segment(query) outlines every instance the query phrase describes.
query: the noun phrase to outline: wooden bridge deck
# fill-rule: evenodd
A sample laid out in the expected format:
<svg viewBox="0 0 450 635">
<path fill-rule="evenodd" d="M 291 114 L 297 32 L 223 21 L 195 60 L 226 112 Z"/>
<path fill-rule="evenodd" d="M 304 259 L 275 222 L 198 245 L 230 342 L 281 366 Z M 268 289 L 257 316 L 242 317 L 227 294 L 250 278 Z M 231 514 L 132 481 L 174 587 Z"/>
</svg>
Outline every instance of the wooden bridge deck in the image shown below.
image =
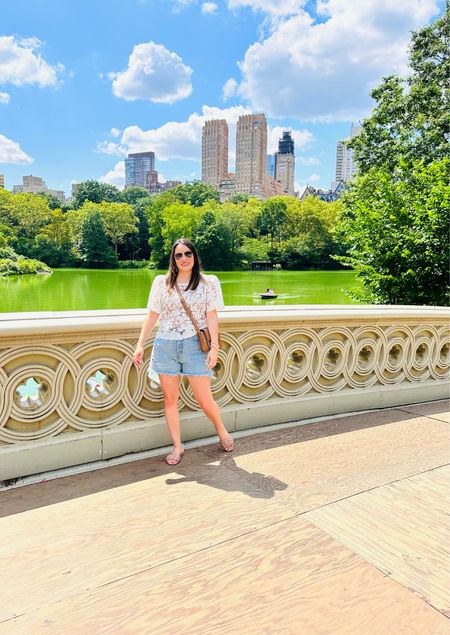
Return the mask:
<svg viewBox="0 0 450 635">
<path fill-rule="evenodd" d="M 0 492 L 0 634 L 188 634 L 371 634 L 450 634 L 449 526 L 445 508 L 449 498 L 449 402 L 435 402 L 413 406 L 369 412 L 238 438 L 234 455 L 226 455 L 213 445 L 187 450 L 182 463 L 173 469 L 156 457 Z"/>
</svg>

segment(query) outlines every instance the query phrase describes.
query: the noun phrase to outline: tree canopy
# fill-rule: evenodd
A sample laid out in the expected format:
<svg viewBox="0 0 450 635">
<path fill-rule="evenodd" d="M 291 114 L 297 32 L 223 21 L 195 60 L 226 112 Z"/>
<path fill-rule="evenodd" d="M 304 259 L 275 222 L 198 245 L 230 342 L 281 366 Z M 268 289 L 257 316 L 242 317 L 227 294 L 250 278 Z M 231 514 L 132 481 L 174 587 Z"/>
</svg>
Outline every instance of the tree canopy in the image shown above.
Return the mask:
<svg viewBox="0 0 450 635">
<path fill-rule="evenodd" d="M 343 195 L 344 209 L 339 227 L 340 240 L 348 246 L 349 254 L 339 259 L 356 270 L 364 285 L 363 292 L 351 294 L 366 302 L 402 304 L 447 304 L 449 300 L 448 247 L 448 228 L 450 204 L 448 180 L 449 168 L 448 155 L 449 110 L 446 104 L 445 79 L 449 77 L 449 17 L 448 13 L 433 24 L 413 33 L 410 50 L 410 75 L 406 78 L 389 76 L 371 93 L 377 103 L 371 115 L 363 122 L 361 135 L 348 144 L 354 149 L 359 175 Z"/>
</svg>

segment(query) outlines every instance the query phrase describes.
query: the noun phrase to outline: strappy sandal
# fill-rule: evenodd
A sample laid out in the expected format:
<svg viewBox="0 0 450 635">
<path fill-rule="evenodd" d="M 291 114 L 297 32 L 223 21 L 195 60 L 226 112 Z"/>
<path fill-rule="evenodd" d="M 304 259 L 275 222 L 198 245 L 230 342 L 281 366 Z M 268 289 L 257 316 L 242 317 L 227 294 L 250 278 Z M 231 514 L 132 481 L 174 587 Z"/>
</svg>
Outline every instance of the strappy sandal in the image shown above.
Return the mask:
<svg viewBox="0 0 450 635">
<path fill-rule="evenodd" d="M 222 449 L 226 452 L 232 452 L 234 448 L 234 442 L 231 436 L 229 439 L 225 441 L 224 440 L 220 440 L 220 442 Z"/>
<path fill-rule="evenodd" d="M 170 453 L 165 459 L 165 462 L 170 466 L 175 466 L 179 464 L 184 454 L 184 451 L 180 453 L 174 452 Z"/>
</svg>

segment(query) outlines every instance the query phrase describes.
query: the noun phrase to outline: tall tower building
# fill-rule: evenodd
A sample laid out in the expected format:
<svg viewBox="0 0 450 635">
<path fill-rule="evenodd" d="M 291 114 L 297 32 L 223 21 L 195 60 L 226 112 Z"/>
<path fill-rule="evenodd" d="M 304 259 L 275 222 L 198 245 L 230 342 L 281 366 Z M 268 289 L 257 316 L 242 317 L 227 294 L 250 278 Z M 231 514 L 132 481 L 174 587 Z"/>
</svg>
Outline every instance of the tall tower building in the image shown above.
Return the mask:
<svg viewBox="0 0 450 635">
<path fill-rule="evenodd" d="M 141 152 L 137 153 L 128 154 L 128 158 L 125 159 L 125 187 L 134 186 L 147 187 L 148 179 L 148 173 L 155 170 L 155 152 Z"/>
<path fill-rule="evenodd" d="M 4 175 L 0 174 L 0 188 L 3 188 L 4 190 Z"/>
<path fill-rule="evenodd" d="M 212 185 L 218 188 L 222 180 L 227 178 L 228 172 L 228 125 L 225 119 L 206 121 L 202 129 L 202 182 Z"/>
<path fill-rule="evenodd" d="M 351 130 L 350 137 L 348 137 L 342 142 L 337 142 L 336 157 L 336 182 L 342 181 L 350 181 L 355 176 L 356 170 L 356 165 L 354 161 L 354 155 L 353 150 L 347 147 L 346 144 L 349 140 L 359 135 L 361 131 L 361 126 L 352 125 Z"/>
<path fill-rule="evenodd" d="M 267 155 L 266 164 L 266 171 L 267 175 L 272 177 L 275 178 L 275 154 L 269 154 Z"/>
<path fill-rule="evenodd" d="M 266 179 L 267 141 L 267 122 L 264 114 L 252 114 L 240 116 L 237 124 L 236 139 L 236 191 L 239 193 L 255 194 L 264 190 Z"/>
<path fill-rule="evenodd" d="M 294 187 L 295 166 L 294 143 L 290 131 L 283 131 L 282 138 L 279 139 L 278 150 L 275 156 L 276 157 L 275 168 L 275 179 L 281 183 L 284 193 L 294 197 L 295 192 Z"/>
</svg>

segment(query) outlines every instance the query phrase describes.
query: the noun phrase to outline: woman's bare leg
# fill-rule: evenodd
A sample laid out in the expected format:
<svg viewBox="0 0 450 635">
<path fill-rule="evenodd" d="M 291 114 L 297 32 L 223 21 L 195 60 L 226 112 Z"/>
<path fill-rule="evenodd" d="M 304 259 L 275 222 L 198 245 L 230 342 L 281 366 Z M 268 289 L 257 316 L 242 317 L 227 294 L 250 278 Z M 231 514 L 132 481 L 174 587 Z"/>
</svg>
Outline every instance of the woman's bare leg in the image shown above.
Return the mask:
<svg viewBox="0 0 450 635">
<path fill-rule="evenodd" d="M 213 424 L 224 448 L 226 446 L 232 449 L 232 439 L 225 427 L 222 421 L 220 410 L 217 404 L 214 400 L 211 389 L 211 379 L 208 377 L 203 377 L 189 376 L 189 381 L 197 401 L 205 414 Z"/>
<path fill-rule="evenodd" d="M 161 374 L 159 375 L 164 398 L 164 409 L 167 424 L 173 445 L 173 450 L 172 454 L 168 456 L 166 460 L 174 454 L 174 461 L 178 462 L 179 457 L 183 452 L 183 448 L 181 442 L 180 423 L 178 405 L 179 394 L 180 376 L 174 376 Z"/>
</svg>

